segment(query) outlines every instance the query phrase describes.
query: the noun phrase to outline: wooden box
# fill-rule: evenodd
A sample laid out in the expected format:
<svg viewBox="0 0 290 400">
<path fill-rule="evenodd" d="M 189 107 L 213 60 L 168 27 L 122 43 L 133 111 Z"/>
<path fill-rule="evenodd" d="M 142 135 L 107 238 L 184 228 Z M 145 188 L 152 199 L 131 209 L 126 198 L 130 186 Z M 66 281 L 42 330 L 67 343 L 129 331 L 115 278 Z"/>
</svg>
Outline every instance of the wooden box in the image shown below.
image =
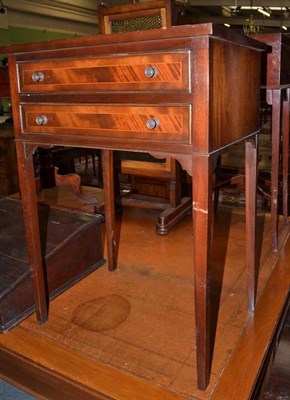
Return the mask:
<svg viewBox="0 0 290 400">
<path fill-rule="evenodd" d="M 39 205 L 40 234 L 45 263 L 45 272 L 50 300 L 97 268 L 104 264 L 100 227 L 103 217 L 99 215 L 90 215 L 64 210 L 43 205 Z M 13 327 L 35 310 L 27 251 L 21 201 L 4 197 L 0 202 L 0 331 L 5 332 Z"/>
</svg>

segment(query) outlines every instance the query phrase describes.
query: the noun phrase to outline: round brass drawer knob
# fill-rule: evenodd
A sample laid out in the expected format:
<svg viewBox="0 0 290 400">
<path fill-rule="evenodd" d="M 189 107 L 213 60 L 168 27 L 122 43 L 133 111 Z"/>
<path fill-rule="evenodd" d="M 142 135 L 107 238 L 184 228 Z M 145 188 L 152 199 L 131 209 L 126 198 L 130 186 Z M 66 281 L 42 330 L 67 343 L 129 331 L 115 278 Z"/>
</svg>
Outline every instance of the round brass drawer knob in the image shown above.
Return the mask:
<svg viewBox="0 0 290 400">
<path fill-rule="evenodd" d="M 42 125 L 46 125 L 48 121 L 47 116 L 45 115 L 38 115 L 35 120 L 36 124 L 40 126 Z"/>
<path fill-rule="evenodd" d="M 158 69 L 156 67 L 152 66 L 147 66 L 149 67 L 146 67 L 144 72 L 146 77 L 149 78 L 154 78 L 158 73 Z"/>
<path fill-rule="evenodd" d="M 32 81 L 36 83 L 37 82 L 42 82 L 44 80 L 44 76 L 43 72 L 34 72 L 32 75 Z"/>
<path fill-rule="evenodd" d="M 159 124 L 159 122 L 156 118 L 152 118 L 146 121 L 146 127 L 151 130 L 152 130 L 156 128 L 158 128 Z"/>
</svg>

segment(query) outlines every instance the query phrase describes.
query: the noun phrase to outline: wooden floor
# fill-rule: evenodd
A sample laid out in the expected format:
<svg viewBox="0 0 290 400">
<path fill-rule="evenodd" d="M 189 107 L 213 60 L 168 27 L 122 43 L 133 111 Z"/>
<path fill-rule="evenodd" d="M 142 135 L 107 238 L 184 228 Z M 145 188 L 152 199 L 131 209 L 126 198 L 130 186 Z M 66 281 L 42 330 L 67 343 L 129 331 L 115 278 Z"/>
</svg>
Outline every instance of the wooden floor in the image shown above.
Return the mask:
<svg viewBox="0 0 290 400">
<path fill-rule="evenodd" d="M 279 236 L 280 248 L 279 254 L 271 252 L 270 223 L 269 214 L 259 213 L 258 224 L 258 235 L 260 264 L 257 307 L 254 314 L 247 311 L 245 256 L 245 234 L 244 213 L 242 209 L 219 208 L 213 233 L 212 308 L 212 336 L 214 340 L 211 380 L 208 388 L 204 393 L 196 388 L 194 307 L 191 216 L 186 217 L 166 236 L 158 236 L 155 232 L 157 212 L 137 209 L 125 209 L 120 219 L 119 266 L 117 272 L 108 272 L 105 265 L 51 302 L 49 322 L 39 327 L 33 315 L 7 334 L 0 336 L 0 376 L 41 399 L 70 400 L 78 399 L 125 400 L 183 400 L 187 399 L 236 400 L 249 399 L 289 292 L 290 272 L 290 240 L 286 241 L 289 229 L 281 223 Z"/>
</svg>

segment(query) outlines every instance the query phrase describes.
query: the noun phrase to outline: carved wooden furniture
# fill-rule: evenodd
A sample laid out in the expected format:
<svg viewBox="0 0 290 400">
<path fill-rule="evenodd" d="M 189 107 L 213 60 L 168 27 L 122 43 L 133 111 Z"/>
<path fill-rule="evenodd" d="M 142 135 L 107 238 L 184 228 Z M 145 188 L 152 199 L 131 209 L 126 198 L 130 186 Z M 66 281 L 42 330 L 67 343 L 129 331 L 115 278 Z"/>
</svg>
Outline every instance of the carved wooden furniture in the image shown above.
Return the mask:
<svg viewBox="0 0 290 400">
<path fill-rule="evenodd" d="M 130 176 L 131 191 L 121 198 L 122 205 L 135 207 L 152 208 L 163 211 L 158 218 L 156 229 L 159 234 L 167 234 L 170 228 L 186 215 L 191 209 L 191 197 L 182 197 L 182 171 L 180 165 L 176 160 L 169 158 L 163 160 L 159 160 L 149 155 L 144 154 L 127 152 L 119 155 L 120 170 L 122 174 Z M 99 32 L 102 34 L 116 33 L 169 27 L 178 23 L 178 19 L 185 8 L 183 4 L 172 0 L 154 0 L 141 3 L 109 7 L 101 5 L 98 9 L 98 14 Z M 154 79 L 154 74 L 158 74 L 158 71 L 149 65 L 144 72 L 149 78 Z M 167 198 L 166 202 L 160 198 Z M 154 129 L 154 122 L 151 128 Z"/>
<path fill-rule="evenodd" d="M 279 177 L 280 165 L 282 165 L 283 185 L 283 213 L 285 223 L 288 223 L 288 175 L 289 169 L 288 165 L 289 149 L 289 126 L 290 104 L 290 39 L 287 35 L 280 33 L 270 33 L 266 34 L 253 35 L 254 38 L 271 46 L 272 51 L 264 54 L 266 58 L 265 67 L 263 74 L 263 90 L 266 94 L 266 100 L 268 104 L 272 106 L 272 152 L 271 175 L 271 194 L 270 198 L 271 204 L 272 236 L 272 243 L 273 249 L 277 251 L 278 247 L 278 205 Z M 282 155 L 282 162 L 281 164 L 280 150 L 281 142 L 283 146 Z"/>
<path fill-rule="evenodd" d="M 256 140 L 259 129 L 260 79 L 261 52 L 267 47 L 262 43 L 210 23 L 138 32 L 91 36 L 40 43 L 1 47 L 1 54 L 8 54 L 20 181 L 37 316 L 39 323 L 44 323 L 48 318 L 46 296 L 38 231 L 38 223 L 32 154 L 37 146 L 50 144 L 68 146 L 100 148 L 103 154 L 106 235 L 108 248 L 108 267 L 112 272 L 117 266 L 117 236 L 115 227 L 114 196 L 113 150 L 140 151 L 163 157 L 175 158 L 192 177 L 194 184 L 192 189 L 194 254 L 192 267 L 195 279 L 196 334 L 198 386 L 201 390 L 207 387 L 210 374 L 212 334 L 211 330 L 210 283 L 212 215 L 213 160 L 233 144 L 243 140 L 246 142 L 246 229 L 249 308 L 254 310 L 257 274 L 255 254 L 257 152 Z M 151 78 L 143 73 L 149 65 L 158 70 L 158 74 Z"/>
<path fill-rule="evenodd" d="M 50 299 L 55 297 L 97 268 L 105 263 L 102 252 L 102 244 L 100 230 L 100 225 L 103 220 L 101 215 L 90 215 L 53 208 L 39 204 L 39 214 L 42 228 L 47 228 L 42 238 L 42 246 L 45 250 L 44 255 L 47 277 L 47 283 Z M 0 332 L 6 332 L 34 311 L 35 307 L 27 253 L 21 201 L 9 198 L 2 198 L 0 202 L 0 285 Z"/>
</svg>

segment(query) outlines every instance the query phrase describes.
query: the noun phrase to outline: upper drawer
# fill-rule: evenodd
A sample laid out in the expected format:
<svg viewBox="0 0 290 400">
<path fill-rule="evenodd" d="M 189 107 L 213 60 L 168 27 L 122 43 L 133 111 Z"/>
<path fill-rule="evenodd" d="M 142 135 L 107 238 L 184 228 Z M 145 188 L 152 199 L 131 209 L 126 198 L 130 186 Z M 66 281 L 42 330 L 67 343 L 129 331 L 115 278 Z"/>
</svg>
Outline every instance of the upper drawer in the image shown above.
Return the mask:
<svg viewBox="0 0 290 400">
<path fill-rule="evenodd" d="M 190 61 L 189 52 L 178 52 L 176 53 L 168 53 L 127 56 L 78 59 L 62 59 L 56 60 L 31 62 L 18 65 L 19 71 L 19 92 L 51 92 L 74 91 L 110 91 L 171 90 L 179 90 L 190 91 L 189 64 Z"/>
<path fill-rule="evenodd" d="M 122 139 L 131 139 L 157 141 L 176 143 L 190 143 L 190 121 L 191 105 L 156 106 L 154 105 L 143 106 L 125 105 L 66 105 L 62 104 L 56 105 L 21 105 L 22 125 L 22 133 L 34 133 L 48 135 L 73 135 L 91 137 L 107 137 Z"/>
</svg>

